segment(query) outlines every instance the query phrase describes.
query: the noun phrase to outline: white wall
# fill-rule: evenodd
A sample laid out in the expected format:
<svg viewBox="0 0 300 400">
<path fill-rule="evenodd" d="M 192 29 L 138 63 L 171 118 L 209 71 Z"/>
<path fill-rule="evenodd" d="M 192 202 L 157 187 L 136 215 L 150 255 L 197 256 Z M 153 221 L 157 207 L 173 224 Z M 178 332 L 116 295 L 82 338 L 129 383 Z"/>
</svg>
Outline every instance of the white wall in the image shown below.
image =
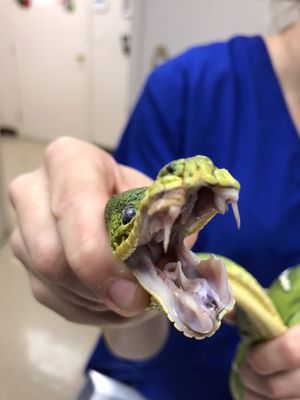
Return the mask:
<svg viewBox="0 0 300 400">
<path fill-rule="evenodd" d="M 135 99 L 145 78 L 151 69 L 151 59 L 156 46 L 165 45 L 168 49 L 171 56 L 193 45 L 223 39 L 235 34 L 248 34 L 266 32 L 270 18 L 269 0 L 162 0 L 144 0 L 138 4 L 136 19 L 134 23 L 134 32 L 135 36 L 131 83 L 131 102 Z"/>
<path fill-rule="evenodd" d="M 2 171 L 3 171 L 3 166 L 1 140 L 1 134 L 0 137 L 0 245 L 6 234 L 8 234 L 8 223 L 6 205 L 5 198 L 4 179 Z"/>
<path fill-rule="evenodd" d="M 11 0 L 1 0 L 0 15 L 0 67 L 1 71 L 0 78 L 0 125 L 19 129 L 21 122 L 21 116 L 19 84 L 16 53 L 13 24 L 11 8 Z"/>
</svg>

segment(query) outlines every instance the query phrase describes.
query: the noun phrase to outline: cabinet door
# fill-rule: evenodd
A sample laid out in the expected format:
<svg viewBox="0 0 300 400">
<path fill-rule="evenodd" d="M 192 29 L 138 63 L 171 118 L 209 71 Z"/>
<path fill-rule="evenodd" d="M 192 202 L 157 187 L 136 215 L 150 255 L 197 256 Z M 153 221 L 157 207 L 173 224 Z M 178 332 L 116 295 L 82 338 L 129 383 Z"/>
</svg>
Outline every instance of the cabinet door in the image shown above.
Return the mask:
<svg viewBox="0 0 300 400">
<path fill-rule="evenodd" d="M 88 1 L 76 0 L 74 12 L 66 11 L 60 1 L 50 1 L 32 0 L 30 7 L 26 9 L 19 6 L 16 1 L 10 0 L 13 8 L 13 14 L 20 89 L 21 104 L 23 120 L 22 129 L 22 134 L 32 137 L 50 140 L 61 135 L 70 135 L 78 138 L 89 139 L 88 130 L 88 80 L 87 61 L 88 39 Z"/>
<path fill-rule="evenodd" d="M 111 149 L 114 148 L 128 116 L 128 100 L 129 84 L 131 20 L 129 17 L 131 13 L 125 8 L 130 2 L 123 0 L 109 0 L 107 9 L 100 13 L 96 8 L 92 18 L 93 34 L 93 127 L 93 140 L 99 144 Z"/>
</svg>

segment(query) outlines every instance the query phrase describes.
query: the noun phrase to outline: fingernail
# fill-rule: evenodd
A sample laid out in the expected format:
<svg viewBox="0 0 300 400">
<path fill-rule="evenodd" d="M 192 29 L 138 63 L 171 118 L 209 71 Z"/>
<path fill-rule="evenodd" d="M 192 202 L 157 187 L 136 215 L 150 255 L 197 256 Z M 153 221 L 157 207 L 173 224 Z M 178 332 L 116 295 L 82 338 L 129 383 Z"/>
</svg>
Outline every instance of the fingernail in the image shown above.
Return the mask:
<svg viewBox="0 0 300 400">
<path fill-rule="evenodd" d="M 125 309 L 129 307 L 133 302 L 136 296 L 137 284 L 129 280 L 125 279 L 120 279 L 113 282 L 108 289 L 107 294 L 110 299 L 117 307 L 121 309 Z"/>
</svg>

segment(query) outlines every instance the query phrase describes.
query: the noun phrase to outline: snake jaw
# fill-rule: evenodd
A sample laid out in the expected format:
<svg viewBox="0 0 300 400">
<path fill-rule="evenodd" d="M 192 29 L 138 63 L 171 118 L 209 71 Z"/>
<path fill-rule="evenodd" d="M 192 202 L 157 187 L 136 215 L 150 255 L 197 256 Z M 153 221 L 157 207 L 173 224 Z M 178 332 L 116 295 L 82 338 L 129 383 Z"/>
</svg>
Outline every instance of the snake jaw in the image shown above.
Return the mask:
<svg viewBox="0 0 300 400">
<path fill-rule="evenodd" d="M 206 223 L 217 213 L 226 213 L 228 203 L 236 204 L 237 198 L 236 192 L 230 188 L 208 188 L 202 186 L 184 191 L 182 188 L 170 190 L 152 202 L 148 209 L 144 211 L 143 224 L 140 231 L 139 243 L 136 249 L 126 261 L 143 287 L 157 300 L 177 329 L 181 331 L 188 336 L 200 339 L 211 335 L 219 328 L 222 317 L 232 309 L 234 303 L 232 293 L 228 281 L 224 262 L 214 256 L 207 260 L 200 261 L 198 256 L 184 247 L 184 237 Z M 239 223 L 238 212 L 236 212 L 237 224 Z"/>
<path fill-rule="evenodd" d="M 234 303 L 231 290 L 227 282 L 226 267 L 222 261 L 213 256 L 209 260 L 201 261 L 195 267 L 199 277 L 191 279 L 187 278 L 179 262 L 179 271 L 181 286 L 179 290 L 175 291 L 174 295 L 177 306 L 177 312 L 179 317 L 177 320 L 177 328 L 190 336 L 200 339 L 211 335 L 218 329 L 221 319 L 228 311 L 232 309 Z"/>
<path fill-rule="evenodd" d="M 181 260 L 166 263 L 163 267 L 154 263 L 159 255 L 158 249 L 140 248 L 127 260 L 137 278 L 144 288 L 157 300 L 177 329 L 187 336 L 201 339 L 210 336 L 219 328 L 222 317 L 233 308 L 234 302 L 231 289 L 228 283 L 225 265 L 223 261 L 213 256 L 208 260 L 201 260 L 194 254 L 182 245 L 175 257 Z"/>
</svg>

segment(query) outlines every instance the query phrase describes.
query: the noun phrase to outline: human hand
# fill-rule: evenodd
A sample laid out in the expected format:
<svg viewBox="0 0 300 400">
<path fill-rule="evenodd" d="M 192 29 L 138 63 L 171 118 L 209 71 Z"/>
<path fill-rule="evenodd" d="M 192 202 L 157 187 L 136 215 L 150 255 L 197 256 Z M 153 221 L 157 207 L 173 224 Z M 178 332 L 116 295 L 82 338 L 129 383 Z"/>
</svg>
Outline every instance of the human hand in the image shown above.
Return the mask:
<svg viewBox="0 0 300 400">
<path fill-rule="evenodd" d="M 128 268 L 113 257 L 110 249 L 104 221 L 104 208 L 110 196 L 133 187 L 149 185 L 152 181 L 148 177 L 130 168 L 118 165 L 109 154 L 93 145 L 72 138 L 60 138 L 51 143 L 46 150 L 43 165 L 38 170 L 18 177 L 10 184 L 9 193 L 12 204 L 16 211 L 18 223 L 10 241 L 14 254 L 23 264 L 28 272 L 32 291 L 38 301 L 57 312 L 68 320 L 80 323 L 111 327 L 122 322 L 128 321 L 128 317 L 136 316 L 142 312 L 148 304 L 149 296 L 140 286 Z M 132 322 L 140 317 L 130 318 Z"/>
<path fill-rule="evenodd" d="M 275 339 L 265 343 L 257 345 L 250 349 L 248 354 L 247 361 L 240 367 L 240 376 L 245 387 L 245 393 L 244 400 L 285 399 L 283 400 L 300 399 L 300 325 L 296 325 L 281 336 Z"/>
</svg>

